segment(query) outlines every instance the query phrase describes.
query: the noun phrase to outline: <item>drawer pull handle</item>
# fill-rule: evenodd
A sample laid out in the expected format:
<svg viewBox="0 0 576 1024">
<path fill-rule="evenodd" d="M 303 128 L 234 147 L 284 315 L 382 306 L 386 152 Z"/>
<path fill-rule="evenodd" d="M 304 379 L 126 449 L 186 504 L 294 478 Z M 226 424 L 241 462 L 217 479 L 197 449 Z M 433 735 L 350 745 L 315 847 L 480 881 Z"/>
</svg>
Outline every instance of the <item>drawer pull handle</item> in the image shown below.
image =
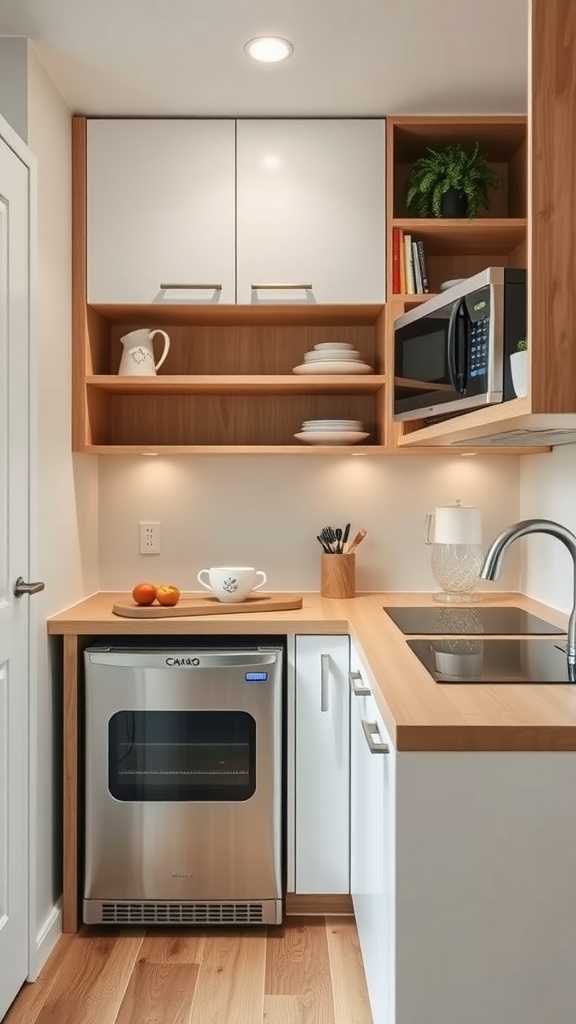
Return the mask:
<svg viewBox="0 0 576 1024">
<path fill-rule="evenodd" d="M 164 290 L 181 289 L 186 290 L 190 289 L 207 290 L 212 290 L 221 291 L 223 287 L 221 283 L 209 283 L 205 284 L 201 283 L 160 283 L 160 289 Z"/>
<path fill-rule="evenodd" d="M 251 290 L 266 289 L 292 289 L 313 290 L 312 284 L 286 283 L 261 283 L 257 284 L 251 284 Z"/>
<path fill-rule="evenodd" d="M 367 744 L 371 753 L 384 754 L 389 753 L 389 747 L 382 739 L 379 732 L 378 726 L 376 722 L 369 722 L 363 719 L 361 723 L 363 729 Z"/>
<path fill-rule="evenodd" d="M 327 654 L 321 654 L 321 711 L 326 713 L 329 709 L 329 684 L 330 662 L 330 656 Z"/>
<path fill-rule="evenodd" d="M 362 682 L 362 677 L 360 671 L 351 671 L 349 674 L 349 684 L 353 695 L 358 696 L 371 696 L 371 688 L 361 685 L 357 685 L 357 681 Z"/>
</svg>

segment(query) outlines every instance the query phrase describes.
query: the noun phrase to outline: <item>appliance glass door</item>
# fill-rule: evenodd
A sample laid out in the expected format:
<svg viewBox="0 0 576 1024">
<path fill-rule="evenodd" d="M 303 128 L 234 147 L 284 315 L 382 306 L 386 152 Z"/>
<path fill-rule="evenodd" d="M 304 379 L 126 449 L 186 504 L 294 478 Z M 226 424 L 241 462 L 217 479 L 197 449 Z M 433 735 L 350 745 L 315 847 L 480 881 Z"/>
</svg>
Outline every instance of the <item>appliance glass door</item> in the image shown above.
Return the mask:
<svg viewBox="0 0 576 1024">
<path fill-rule="evenodd" d="M 489 389 L 489 363 L 491 344 L 491 287 L 487 286 L 466 296 L 460 296 L 425 315 L 395 328 L 395 416 L 401 419 L 403 413 L 421 409 L 422 415 L 442 413 L 442 406 L 454 405 L 464 399 L 468 406 L 480 396 L 485 396 Z"/>
<path fill-rule="evenodd" d="M 113 798 L 126 801 L 246 801 L 254 794 L 256 785 L 256 722 L 250 713 L 238 710 L 214 711 L 122 710 L 113 714 L 108 723 L 108 786 Z"/>
</svg>

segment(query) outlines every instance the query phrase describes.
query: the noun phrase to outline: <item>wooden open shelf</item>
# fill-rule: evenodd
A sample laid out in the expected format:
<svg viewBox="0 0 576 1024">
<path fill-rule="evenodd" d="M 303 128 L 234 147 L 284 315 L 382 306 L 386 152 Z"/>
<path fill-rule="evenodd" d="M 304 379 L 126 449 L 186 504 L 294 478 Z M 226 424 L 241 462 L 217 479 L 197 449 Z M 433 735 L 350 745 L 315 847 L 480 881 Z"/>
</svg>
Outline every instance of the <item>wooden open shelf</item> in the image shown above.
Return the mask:
<svg viewBox="0 0 576 1024">
<path fill-rule="evenodd" d="M 474 446 L 474 438 L 499 431 L 513 433 L 514 424 L 530 409 L 517 400 L 427 425 L 424 421 L 394 421 L 394 387 L 411 387 L 393 374 L 393 322 L 404 313 L 420 305 L 439 292 L 443 281 L 471 276 L 491 266 L 528 268 L 528 128 L 526 116 L 498 116 L 392 117 L 387 119 L 387 250 L 392 253 L 392 230 L 396 227 L 424 243 L 430 291 L 426 294 L 393 294 L 392 259 L 388 267 L 388 336 L 387 362 L 391 384 L 386 393 L 388 412 L 388 443 L 403 451 L 450 450 L 451 446 L 471 444 L 470 451 L 521 454 L 550 451 L 550 447 L 541 441 L 529 447 L 520 444 Z M 407 209 L 405 200 L 406 182 L 413 162 L 430 148 L 459 143 L 468 148 L 477 141 L 500 176 L 501 188 L 489 192 L 489 210 L 481 210 L 476 219 L 419 218 Z"/>
<path fill-rule="evenodd" d="M 381 450 L 385 443 L 384 306 L 247 308 L 243 307 L 105 307 L 86 307 L 75 367 L 77 378 L 74 426 L 75 450 L 114 454 L 154 451 L 166 453 L 296 452 L 314 454 L 319 449 L 293 440 L 304 419 L 341 418 L 361 420 L 370 436 L 363 448 Z M 156 377 L 118 376 L 123 336 L 133 329 L 158 326 L 167 331 L 171 343 L 167 358 Z M 294 374 L 292 369 L 304 362 L 304 354 L 318 343 L 333 340 L 350 343 L 374 370 L 373 374 Z M 333 446 L 336 453 L 343 451 L 343 446 Z"/>
<path fill-rule="evenodd" d="M 430 293 L 438 292 L 442 281 L 470 276 L 489 266 L 526 267 L 527 207 L 527 119 L 522 116 L 467 117 L 461 116 L 440 117 L 392 117 L 387 119 L 387 187 L 388 251 L 392 252 L 392 228 L 396 227 L 424 242 L 428 268 Z M 426 153 L 426 149 L 457 143 L 469 147 L 477 141 L 500 176 L 501 187 L 489 191 L 489 210 L 482 209 L 474 220 L 465 219 L 419 218 L 405 206 L 406 179 L 415 160 Z M 392 268 L 390 260 L 388 271 L 388 295 L 392 296 Z"/>
</svg>

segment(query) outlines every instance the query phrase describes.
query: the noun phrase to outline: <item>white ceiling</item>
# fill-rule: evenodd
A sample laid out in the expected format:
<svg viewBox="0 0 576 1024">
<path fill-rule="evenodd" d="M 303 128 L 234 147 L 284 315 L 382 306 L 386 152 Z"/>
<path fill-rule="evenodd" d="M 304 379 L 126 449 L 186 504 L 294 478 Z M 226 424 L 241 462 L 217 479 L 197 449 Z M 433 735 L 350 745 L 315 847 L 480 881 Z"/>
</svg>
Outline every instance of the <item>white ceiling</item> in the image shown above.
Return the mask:
<svg viewBox="0 0 576 1024">
<path fill-rule="evenodd" d="M 0 0 L 0 34 L 30 37 L 39 56 L 73 112 L 90 115 L 217 116 L 336 116 L 414 113 L 510 113 L 526 112 L 528 0 L 249 0 Z M 243 54 L 243 42 L 255 35 L 274 33 L 290 38 L 296 51 L 283 65 L 258 65 Z"/>
</svg>

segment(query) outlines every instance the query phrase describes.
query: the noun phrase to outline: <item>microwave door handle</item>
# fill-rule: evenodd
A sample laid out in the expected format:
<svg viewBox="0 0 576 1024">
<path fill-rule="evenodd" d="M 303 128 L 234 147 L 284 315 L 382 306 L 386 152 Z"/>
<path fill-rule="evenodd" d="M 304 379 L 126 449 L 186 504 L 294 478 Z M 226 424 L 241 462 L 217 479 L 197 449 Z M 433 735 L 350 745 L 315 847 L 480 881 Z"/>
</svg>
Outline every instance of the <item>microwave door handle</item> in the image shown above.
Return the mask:
<svg viewBox="0 0 576 1024">
<path fill-rule="evenodd" d="M 461 396 L 464 394 L 466 382 L 466 370 L 459 371 L 457 363 L 458 335 L 458 326 L 465 306 L 464 299 L 460 299 L 454 305 L 450 315 L 447 336 L 447 364 L 450 381 L 455 391 Z"/>
</svg>

